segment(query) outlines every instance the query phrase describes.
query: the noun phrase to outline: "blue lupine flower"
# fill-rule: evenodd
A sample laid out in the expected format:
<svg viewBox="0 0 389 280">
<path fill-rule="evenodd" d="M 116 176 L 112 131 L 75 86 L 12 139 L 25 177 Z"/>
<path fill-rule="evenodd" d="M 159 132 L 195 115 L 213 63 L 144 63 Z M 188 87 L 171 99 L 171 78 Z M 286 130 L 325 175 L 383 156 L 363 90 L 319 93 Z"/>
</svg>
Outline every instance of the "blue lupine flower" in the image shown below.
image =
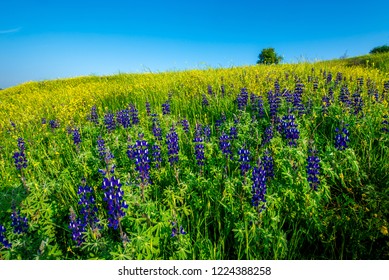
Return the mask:
<svg viewBox="0 0 389 280">
<path fill-rule="evenodd" d="M 129 107 L 130 108 L 129 111 L 131 122 L 134 125 L 136 125 L 140 123 L 139 117 L 138 115 L 138 111 L 135 106 L 134 104 L 130 104 Z"/>
<path fill-rule="evenodd" d="M 322 111 L 323 113 L 327 113 L 328 112 L 328 108 L 331 104 L 331 100 L 330 100 L 329 96 L 325 95 L 324 97 L 323 95 L 322 102 Z"/>
<path fill-rule="evenodd" d="M 98 150 L 100 159 L 104 160 L 106 156 L 107 150 L 106 148 L 104 138 L 103 140 L 101 136 L 99 136 L 97 142 L 98 146 Z"/>
<path fill-rule="evenodd" d="M 41 121 L 42 124 L 46 124 L 47 122 L 46 118 L 42 118 Z"/>
<path fill-rule="evenodd" d="M 60 125 L 58 121 L 56 120 L 50 120 L 49 123 L 50 127 L 54 130 L 54 129 L 59 127 Z"/>
<path fill-rule="evenodd" d="M 349 147 L 348 146 L 347 144 L 350 140 L 349 139 L 349 132 L 346 127 L 349 125 L 347 124 L 343 125 L 343 123 L 340 129 L 338 128 L 335 129 L 336 134 L 335 137 L 335 148 L 339 150 L 344 150 Z"/>
<path fill-rule="evenodd" d="M 172 166 L 179 161 L 179 149 L 178 136 L 176 132 L 174 127 L 171 127 L 170 131 L 171 132 L 166 135 L 166 143 L 168 150 L 168 159 L 170 163 Z"/>
<path fill-rule="evenodd" d="M 203 94 L 202 97 L 202 106 L 206 107 L 209 106 L 209 102 L 205 94 Z"/>
<path fill-rule="evenodd" d="M 266 188 L 266 172 L 262 165 L 257 166 L 259 167 L 253 167 L 252 178 L 253 183 L 251 192 L 252 194 L 252 198 L 251 202 L 253 206 L 257 208 L 262 204 L 261 208 L 259 208 L 259 212 L 266 208 L 265 207 L 266 199 L 265 197 L 267 189 Z"/>
<path fill-rule="evenodd" d="M 211 97 L 213 94 L 212 86 L 210 85 L 208 85 L 208 93 Z"/>
<path fill-rule="evenodd" d="M 77 244 L 77 246 L 80 246 L 85 240 L 83 234 L 85 232 L 85 228 L 81 220 L 82 219 L 76 218 L 76 215 L 73 209 L 71 207 L 70 212 L 69 220 L 70 218 L 69 229 L 70 229 L 72 234 L 72 238 Z"/>
<path fill-rule="evenodd" d="M 301 115 L 305 113 L 304 103 L 303 105 L 302 100 L 302 99 L 304 84 L 297 82 L 295 86 L 295 90 L 293 96 L 293 109 L 299 113 L 299 115 Z"/>
<path fill-rule="evenodd" d="M 239 157 L 240 167 L 241 171 L 241 175 L 244 176 L 249 170 L 251 168 L 250 163 L 250 153 L 248 149 L 243 148 L 238 151 Z"/>
<path fill-rule="evenodd" d="M 318 176 L 320 173 L 320 165 L 319 167 L 320 159 L 316 156 L 317 152 L 317 151 L 313 149 L 309 149 L 309 155 L 307 159 L 307 179 L 309 183 L 311 188 L 316 191 L 320 182 L 318 178 Z"/>
<path fill-rule="evenodd" d="M 257 115 L 260 119 L 261 118 L 265 115 L 264 114 L 263 99 L 262 96 L 259 96 L 257 99 L 257 105 L 256 107 L 257 111 Z"/>
<path fill-rule="evenodd" d="M 258 96 L 256 94 L 252 93 L 250 95 L 250 103 L 252 107 L 251 107 L 253 111 L 256 111 L 256 108 L 258 104 L 257 103 Z"/>
<path fill-rule="evenodd" d="M 21 169 L 27 168 L 27 161 L 28 163 L 25 153 L 25 143 L 23 138 L 18 138 L 18 146 L 19 150 L 15 152 L 13 156 L 14 160 L 15 166 L 18 170 L 23 170 Z"/>
<path fill-rule="evenodd" d="M 120 220 L 125 214 L 124 209 L 129 208 L 123 198 L 124 193 L 122 189 L 121 190 L 122 185 L 119 180 L 112 176 L 111 178 L 103 177 L 102 189 L 104 190 L 104 200 L 106 203 L 108 214 L 108 226 L 116 230 L 119 226 Z"/>
<path fill-rule="evenodd" d="M 151 107 L 149 102 L 146 102 L 146 110 L 147 116 L 150 116 L 151 114 Z"/>
<path fill-rule="evenodd" d="M 267 143 L 271 143 L 270 142 L 273 137 L 273 126 L 271 125 L 267 127 L 266 128 L 263 135 L 262 140 L 262 146 L 266 145 Z"/>
<path fill-rule="evenodd" d="M 114 115 L 113 113 L 107 113 L 106 115 L 105 113 L 104 119 L 104 123 L 109 133 L 110 132 L 112 131 L 115 130 L 116 126 Z"/>
<path fill-rule="evenodd" d="M 215 126 L 218 131 L 220 130 L 220 128 L 226 120 L 226 115 L 225 117 L 224 111 L 221 115 L 221 118 L 216 120 Z"/>
<path fill-rule="evenodd" d="M 269 150 L 266 150 L 263 157 L 261 159 L 262 165 L 263 163 L 263 167 L 265 170 L 266 174 L 266 178 L 269 180 L 270 178 L 274 178 L 274 161 Z"/>
<path fill-rule="evenodd" d="M 80 146 L 79 145 L 81 142 L 81 137 L 78 129 L 77 128 L 73 128 L 71 132 L 72 132 L 73 141 L 76 146 Z"/>
<path fill-rule="evenodd" d="M 195 144 L 195 153 L 196 161 L 198 166 L 203 166 L 204 164 L 205 157 L 204 156 L 204 151 L 203 138 L 199 135 L 198 134 L 199 130 L 196 134 L 197 134 L 193 141 L 193 142 L 197 144 Z"/>
<path fill-rule="evenodd" d="M 183 235 L 187 234 L 181 224 L 178 230 L 177 226 L 177 222 L 171 222 L 172 227 L 172 231 L 171 236 L 172 238 L 175 237 L 179 235 Z"/>
<path fill-rule="evenodd" d="M 184 230 L 184 229 L 182 225 L 180 227 L 180 231 L 179 231 L 181 235 L 184 235 L 188 233 Z"/>
<path fill-rule="evenodd" d="M 159 145 L 153 145 L 152 148 L 152 154 L 153 162 L 155 163 L 155 167 L 158 169 L 159 168 L 162 161 L 161 153 L 161 149 Z"/>
<path fill-rule="evenodd" d="M 160 126 L 159 121 L 156 114 L 153 114 L 152 117 L 152 132 L 157 141 L 162 141 L 162 131 Z"/>
<path fill-rule="evenodd" d="M 332 87 L 330 89 L 329 87 L 328 94 L 329 99 L 330 97 L 331 103 L 334 103 L 335 99 L 334 98 L 334 91 Z"/>
<path fill-rule="evenodd" d="M 227 159 L 228 157 L 232 158 L 231 145 L 229 136 L 223 132 L 219 139 L 219 145 L 220 149 Z"/>
<path fill-rule="evenodd" d="M 313 83 L 313 90 L 316 91 L 318 90 L 318 80 L 316 79 Z"/>
<path fill-rule="evenodd" d="M 170 108 L 170 104 L 168 101 L 162 104 L 162 111 L 163 115 L 170 115 L 171 111 Z"/>
<path fill-rule="evenodd" d="M 143 140 L 143 136 L 141 133 L 139 136 L 140 139 L 136 141 L 135 145 L 134 146 L 135 160 L 136 170 L 138 171 L 140 179 L 142 184 L 146 184 L 150 183 L 149 171 L 150 167 L 150 163 L 148 145 L 147 141 Z"/>
<path fill-rule="evenodd" d="M 14 233 L 19 234 L 20 234 L 24 233 L 28 231 L 28 221 L 27 217 L 25 217 L 21 216 L 20 211 L 21 210 L 16 211 L 14 208 L 11 214 L 11 218 L 12 222 L 11 225 L 13 228 Z"/>
<path fill-rule="evenodd" d="M 332 74 L 333 73 L 329 72 L 326 79 L 327 83 L 330 83 L 332 80 Z"/>
<path fill-rule="evenodd" d="M 282 132 L 285 138 L 285 139 L 289 140 L 289 145 L 292 146 L 296 146 L 297 144 L 297 139 L 299 139 L 299 131 L 297 127 L 297 125 L 294 121 L 295 119 L 294 115 L 290 114 L 283 117 L 281 121 L 281 126 Z"/>
<path fill-rule="evenodd" d="M 293 103 L 293 96 L 289 90 L 285 89 L 282 94 L 282 97 L 287 101 L 285 102 L 292 103 Z"/>
<path fill-rule="evenodd" d="M 217 119 L 215 122 L 215 127 L 217 131 L 219 131 L 221 126 L 222 126 L 223 122 L 221 119 Z"/>
<path fill-rule="evenodd" d="M 11 248 L 12 244 L 8 242 L 8 240 L 6 238 L 4 233 L 6 232 L 6 228 L 2 225 L 0 223 L 0 243 L 3 244 L 4 247 L 8 249 Z"/>
<path fill-rule="evenodd" d="M 195 137 L 202 137 L 204 135 L 203 130 L 203 128 L 201 124 L 196 124 L 195 133 Z"/>
<path fill-rule="evenodd" d="M 231 127 L 230 129 L 230 133 L 229 135 L 231 139 L 238 139 L 237 130 L 237 128 L 235 127 Z"/>
<path fill-rule="evenodd" d="M 131 126 L 130 115 L 130 111 L 127 109 L 123 109 L 125 110 L 121 110 L 116 113 L 116 119 L 117 123 L 123 127 L 123 128 L 127 128 Z"/>
<path fill-rule="evenodd" d="M 335 83 L 337 84 L 341 82 L 342 82 L 343 78 L 343 74 L 339 72 L 338 72 L 335 79 Z"/>
<path fill-rule="evenodd" d="M 24 152 L 25 148 L 25 143 L 23 138 L 18 138 L 18 144 L 17 144 L 20 151 L 23 152 Z"/>
<path fill-rule="evenodd" d="M 93 194 L 93 190 L 90 186 L 86 185 L 86 181 L 83 178 L 82 183 L 82 184 L 78 189 L 79 200 L 78 204 L 81 205 L 81 212 L 80 210 L 81 217 L 81 221 L 84 226 L 84 230 L 82 231 L 86 231 L 86 226 L 88 225 L 93 229 L 97 228 L 97 223 L 99 223 L 99 219 L 97 217 L 97 213 L 98 211 L 95 198 Z"/>
<path fill-rule="evenodd" d="M 210 141 L 211 131 L 210 127 L 206 125 L 207 126 L 203 126 L 205 127 L 203 128 L 205 140 L 208 142 Z"/>
<path fill-rule="evenodd" d="M 351 106 L 350 93 L 347 86 L 343 86 L 341 89 L 341 91 L 339 97 L 339 101 L 343 103 L 346 107 L 350 107 Z"/>
<path fill-rule="evenodd" d="M 354 110 L 354 115 L 357 115 L 362 111 L 363 107 L 363 100 L 359 92 L 357 92 L 353 94 L 351 104 Z"/>
<path fill-rule="evenodd" d="M 270 90 L 267 95 L 268 99 L 269 107 L 270 107 L 270 111 L 269 111 L 271 119 L 273 119 L 276 117 L 278 109 L 279 106 L 281 101 L 278 95 L 275 94 Z"/>
<path fill-rule="evenodd" d="M 187 133 L 189 133 L 189 124 L 188 120 L 184 119 L 181 121 L 181 124 L 183 128 L 183 130 Z"/>
<path fill-rule="evenodd" d="M 89 114 L 88 119 L 88 120 L 96 124 L 99 124 L 99 120 L 97 112 L 97 109 L 95 105 L 91 108 L 90 116 Z"/>
<path fill-rule="evenodd" d="M 135 160 L 136 156 L 136 150 L 135 145 L 130 145 L 132 144 L 128 145 L 127 154 L 128 158 L 131 160 Z"/>
<path fill-rule="evenodd" d="M 242 88 L 240 94 L 238 94 L 237 99 L 238 109 L 240 110 L 244 110 L 246 108 L 248 100 L 248 93 L 246 88 Z"/>
</svg>

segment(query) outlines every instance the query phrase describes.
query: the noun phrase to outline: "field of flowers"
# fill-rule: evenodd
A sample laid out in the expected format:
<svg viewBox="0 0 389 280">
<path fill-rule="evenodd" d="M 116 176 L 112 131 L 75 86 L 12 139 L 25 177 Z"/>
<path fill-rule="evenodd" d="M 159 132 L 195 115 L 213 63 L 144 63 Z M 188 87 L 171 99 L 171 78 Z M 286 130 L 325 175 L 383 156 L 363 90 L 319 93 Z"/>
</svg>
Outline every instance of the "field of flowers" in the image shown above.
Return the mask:
<svg viewBox="0 0 389 280">
<path fill-rule="evenodd" d="M 124 74 L 102 77 L 95 76 L 61 80 L 26 83 L 0 92 L 0 259 L 365 259 L 389 259 L 389 102 L 389 75 L 379 70 L 322 63 L 272 66 L 258 66 L 151 74 Z"/>
</svg>

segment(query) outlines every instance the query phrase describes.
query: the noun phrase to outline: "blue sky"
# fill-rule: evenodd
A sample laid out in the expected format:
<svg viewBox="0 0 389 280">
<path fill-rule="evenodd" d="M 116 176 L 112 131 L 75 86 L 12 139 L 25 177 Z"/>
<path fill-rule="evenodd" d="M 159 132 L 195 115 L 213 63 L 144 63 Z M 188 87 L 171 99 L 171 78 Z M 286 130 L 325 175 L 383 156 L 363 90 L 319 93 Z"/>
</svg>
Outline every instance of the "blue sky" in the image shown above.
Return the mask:
<svg viewBox="0 0 389 280">
<path fill-rule="evenodd" d="M 181 1 L 120 1 L 116 0 L 104 1 L 95 0 L 91 1 L 72 0 L 62 1 L 39 0 L 33 1 L 13 0 L 0 2 L 0 88 L 4 88 L 32 80 L 42 80 L 93 74 L 102 75 L 129 72 L 162 71 L 214 67 L 225 67 L 255 64 L 259 53 L 263 48 L 274 47 L 284 58 L 284 62 L 312 61 L 341 57 L 346 51 L 349 56 L 366 54 L 375 46 L 389 44 L 389 0 L 369 1 L 286 1 L 281 0 L 267 1 L 217 1 L 213 0 Z"/>
</svg>

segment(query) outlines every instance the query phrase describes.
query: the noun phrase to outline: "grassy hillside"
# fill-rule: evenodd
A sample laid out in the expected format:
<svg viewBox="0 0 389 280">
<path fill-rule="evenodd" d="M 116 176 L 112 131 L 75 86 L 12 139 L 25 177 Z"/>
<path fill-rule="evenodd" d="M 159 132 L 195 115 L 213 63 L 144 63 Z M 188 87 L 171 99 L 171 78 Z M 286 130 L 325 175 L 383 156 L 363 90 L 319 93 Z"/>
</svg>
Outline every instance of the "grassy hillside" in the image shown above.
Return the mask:
<svg viewBox="0 0 389 280">
<path fill-rule="evenodd" d="M 344 60 L 314 64 L 256 66 L 148 74 L 124 74 L 101 77 L 94 76 L 60 80 L 26 83 L 0 92 L 0 228 L 0 258 L 7 259 L 389 259 L 388 217 L 389 213 L 389 128 L 387 123 L 389 86 L 387 73 L 377 68 L 350 66 Z"/>
<path fill-rule="evenodd" d="M 353 57 L 348 58 L 339 60 L 334 60 L 333 63 L 338 65 L 342 65 L 350 67 L 360 66 L 358 67 L 369 68 L 378 69 L 382 72 L 387 74 L 385 75 L 389 75 L 389 53 L 381 53 L 379 54 L 369 54 L 361 56 Z"/>
</svg>

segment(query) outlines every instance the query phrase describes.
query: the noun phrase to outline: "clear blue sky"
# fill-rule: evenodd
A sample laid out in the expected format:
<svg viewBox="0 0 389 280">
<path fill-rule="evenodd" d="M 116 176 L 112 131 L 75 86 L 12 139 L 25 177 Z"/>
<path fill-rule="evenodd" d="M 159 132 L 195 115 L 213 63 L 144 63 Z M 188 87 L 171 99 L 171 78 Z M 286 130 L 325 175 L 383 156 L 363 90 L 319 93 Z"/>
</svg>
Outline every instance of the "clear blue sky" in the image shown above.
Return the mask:
<svg viewBox="0 0 389 280">
<path fill-rule="evenodd" d="M 225 67 L 255 64 L 259 53 L 264 48 L 273 46 L 286 62 L 295 62 L 303 60 L 318 60 L 341 57 L 346 51 L 349 56 L 366 54 L 375 46 L 389 44 L 389 0 L 369 1 L 280 1 L 220 1 L 210 0 L 182 1 L 120 1 L 116 0 L 104 1 L 95 0 L 91 1 L 74 0 L 58 1 L 45 0 L 39 1 L 10 0 L 0 2 L 0 89 L 31 80 L 39 80 L 95 74 L 100 75 L 128 72 L 161 71 L 213 67 Z"/>
</svg>

